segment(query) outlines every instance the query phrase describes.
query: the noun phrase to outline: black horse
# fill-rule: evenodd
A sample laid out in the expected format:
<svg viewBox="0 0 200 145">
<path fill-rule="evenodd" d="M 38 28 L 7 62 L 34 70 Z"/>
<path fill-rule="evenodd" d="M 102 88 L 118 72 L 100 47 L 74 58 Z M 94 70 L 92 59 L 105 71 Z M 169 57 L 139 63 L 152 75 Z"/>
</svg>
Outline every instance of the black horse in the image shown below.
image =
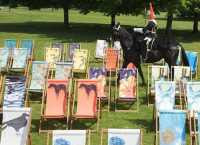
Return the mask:
<svg viewBox="0 0 200 145">
<path fill-rule="evenodd" d="M 142 84 L 146 84 L 145 83 L 141 66 L 141 55 L 142 57 L 144 62 L 148 63 L 152 63 L 160 60 L 163 58 L 168 65 L 171 70 L 171 66 L 174 66 L 182 64 L 185 66 L 189 66 L 189 64 L 184 48 L 172 37 L 163 36 L 161 37 L 152 36 L 152 33 L 135 32 L 133 28 L 131 33 L 130 33 L 124 28 L 121 27 L 119 23 L 113 27 L 113 31 L 112 36 L 113 40 L 119 40 L 121 44 L 123 51 L 123 57 L 124 61 L 122 67 L 125 68 L 130 62 L 134 63 L 137 68 L 142 80 Z M 145 27 L 144 30 L 146 30 Z"/>
</svg>

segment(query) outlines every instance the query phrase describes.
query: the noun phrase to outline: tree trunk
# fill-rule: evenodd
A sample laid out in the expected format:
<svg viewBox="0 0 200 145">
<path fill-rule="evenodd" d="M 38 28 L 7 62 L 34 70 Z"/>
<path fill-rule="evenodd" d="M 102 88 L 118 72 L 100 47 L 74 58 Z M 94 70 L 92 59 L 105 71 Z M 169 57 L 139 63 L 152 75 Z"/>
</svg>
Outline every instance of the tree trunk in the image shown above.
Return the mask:
<svg viewBox="0 0 200 145">
<path fill-rule="evenodd" d="M 65 26 L 69 26 L 69 6 L 67 4 L 63 6 L 64 14 L 64 24 Z"/>
<path fill-rule="evenodd" d="M 171 33 L 172 29 L 173 15 L 173 13 L 169 13 L 168 11 L 167 22 L 166 29 L 165 33 L 168 35 Z"/>
<path fill-rule="evenodd" d="M 112 28 L 115 24 L 115 14 L 112 14 L 111 17 L 111 26 Z"/>
<path fill-rule="evenodd" d="M 198 14 L 195 14 L 193 22 L 193 33 L 197 33 L 198 31 Z"/>
</svg>

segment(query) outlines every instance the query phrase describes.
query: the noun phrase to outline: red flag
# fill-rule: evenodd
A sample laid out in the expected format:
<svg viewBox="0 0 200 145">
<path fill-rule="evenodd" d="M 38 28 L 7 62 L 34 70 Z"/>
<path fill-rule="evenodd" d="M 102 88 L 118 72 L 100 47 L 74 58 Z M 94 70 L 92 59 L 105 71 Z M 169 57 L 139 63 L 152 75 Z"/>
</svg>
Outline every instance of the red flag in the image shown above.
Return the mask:
<svg viewBox="0 0 200 145">
<path fill-rule="evenodd" d="M 152 3 L 150 1 L 150 5 L 149 16 L 149 20 L 155 19 L 155 15 Z"/>
</svg>

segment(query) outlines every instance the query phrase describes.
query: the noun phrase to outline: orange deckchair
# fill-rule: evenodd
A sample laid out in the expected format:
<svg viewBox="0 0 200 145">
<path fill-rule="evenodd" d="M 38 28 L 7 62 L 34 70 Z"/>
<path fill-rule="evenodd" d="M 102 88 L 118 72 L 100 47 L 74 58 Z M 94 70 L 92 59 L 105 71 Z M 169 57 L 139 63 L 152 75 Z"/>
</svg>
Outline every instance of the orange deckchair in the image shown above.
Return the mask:
<svg viewBox="0 0 200 145">
<path fill-rule="evenodd" d="M 40 132 L 44 131 L 41 129 L 42 125 L 42 121 L 50 119 L 66 119 L 68 125 L 69 110 L 68 97 L 70 93 L 70 87 L 71 81 L 69 80 L 55 80 L 49 79 L 47 83 L 47 87 L 44 93 L 43 94 L 41 111 L 41 115 L 39 132 Z M 67 109 L 66 107 L 67 105 Z"/>
<path fill-rule="evenodd" d="M 105 68 L 109 71 L 116 71 L 116 70 L 119 66 L 119 60 L 120 54 L 119 56 L 120 51 L 118 50 L 116 50 L 112 48 L 107 48 L 105 51 L 104 64 Z"/>
<path fill-rule="evenodd" d="M 97 131 L 98 129 L 98 125 L 100 106 L 100 100 L 97 100 L 100 98 L 97 98 L 98 82 L 97 80 L 87 79 L 78 79 L 80 80 L 76 80 L 75 85 L 74 95 L 73 102 L 72 111 L 72 116 L 71 124 L 72 126 L 73 121 L 79 119 L 93 119 L 97 120 Z M 74 109 L 75 104 L 75 100 L 77 100 L 76 113 Z M 77 99 L 75 99 L 75 96 L 77 96 Z"/>
</svg>

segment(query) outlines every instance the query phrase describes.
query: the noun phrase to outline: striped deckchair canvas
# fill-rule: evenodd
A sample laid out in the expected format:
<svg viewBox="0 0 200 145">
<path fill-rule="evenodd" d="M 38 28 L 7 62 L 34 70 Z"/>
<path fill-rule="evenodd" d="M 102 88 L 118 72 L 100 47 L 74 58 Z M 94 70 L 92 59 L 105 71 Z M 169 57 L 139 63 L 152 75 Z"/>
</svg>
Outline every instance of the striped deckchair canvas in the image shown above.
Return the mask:
<svg viewBox="0 0 200 145">
<path fill-rule="evenodd" d="M 7 78 L 6 76 L 5 87 L 4 94 L 3 107 L 24 107 L 25 103 L 25 95 L 26 83 L 26 79 L 25 77 L 13 76 L 8 76 Z"/>
<path fill-rule="evenodd" d="M 3 111 L 3 117 L 1 135 L 1 140 L 0 144 L 3 145 L 29 145 L 26 143 L 31 143 L 29 134 L 31 123 L 31 108 L 4 108 Z"/>
</svg>

